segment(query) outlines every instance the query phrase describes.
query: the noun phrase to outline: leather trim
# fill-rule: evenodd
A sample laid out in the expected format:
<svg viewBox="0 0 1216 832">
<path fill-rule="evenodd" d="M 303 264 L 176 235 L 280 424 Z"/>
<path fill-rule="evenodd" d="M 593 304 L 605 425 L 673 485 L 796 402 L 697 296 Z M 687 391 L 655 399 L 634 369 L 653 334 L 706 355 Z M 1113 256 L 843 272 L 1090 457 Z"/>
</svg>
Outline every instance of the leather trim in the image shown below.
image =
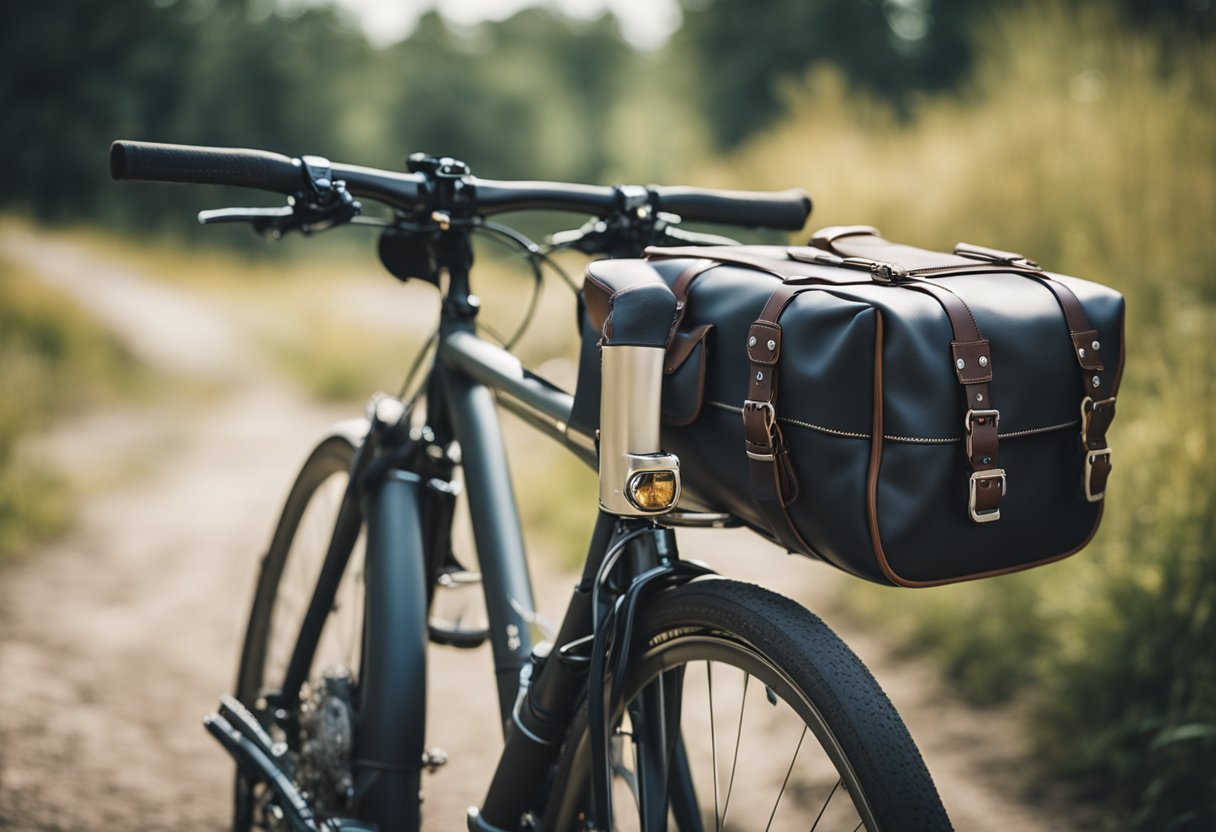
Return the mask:
<svg viewBox="0 0 1216 832">
<path fill-rule="evenodd" d="M 1099 529 L 1105 506 L 1104 502 L 1099 504 L 1094 524 L 1087 536 L 1075 547 L 1063 553 L 1039 560 L 1000 569 L 968 574 L 945 579 L 930 581 L 917 581 L 900 577 L 893 572 L 888 574 L 897 586 L 909 588 L 921 588 L 941 586 L 1000 576 L 1043 566 L 1062 560 L 1079 552 L 1088 546 Z M 882 553 L 881 542 L 877 537 L 871 537 L 875 542 L 877 552 L 881 554 L 882 562 L 886 563 L 886 555 Z M 871 521 L 872 535 L 877 535 L 877 530 L 873 523 L 873 514 Z"/>
<path fill-rule="evenodd" d="M 584 302 L 586 313 L 596 332 L 603 334 L 605 326 L 611 314 L 611 290 L 588 272 L 585 276 L 583 291 Z"/>
<path fill-rule="evenodd" d="M 882 546 L 877 513 L 877 490 L 882 457 L 884 432 L 883 427 L 883 346 L 884 334 L 882 313 L 876 309 L 875 342 L 875 352 L 872 393 L 873 398 L 872 409 L 871 451 L 867 481 L 867 512 L 871 541 L 877 563 L 883 574 L 894 584 L 901 585 L 901 578 L 891 569 Z"/>
</svg>

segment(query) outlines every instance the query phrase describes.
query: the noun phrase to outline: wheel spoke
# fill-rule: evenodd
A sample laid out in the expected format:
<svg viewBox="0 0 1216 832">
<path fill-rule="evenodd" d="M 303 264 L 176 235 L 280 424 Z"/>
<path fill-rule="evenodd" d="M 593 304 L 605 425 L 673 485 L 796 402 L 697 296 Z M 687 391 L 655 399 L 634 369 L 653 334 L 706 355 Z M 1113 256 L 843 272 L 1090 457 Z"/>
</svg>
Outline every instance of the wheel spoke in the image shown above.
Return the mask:
<svg viewBox="0 0 1216 832">
<path fill-rule="evenodd" d="M 715 818 L 715 832 L 721 832 L 722 819 L 719 809 L 719 783 L 716 750 L 716 741 L 714 721 L 713 700 L 712 661 L 706 661 L 707 675 L 710 727 L 712 769 L 713 773 L 714 806 Z"/>
<path fill-rule="evenodd" d="M 787 786 L 796 761 L 809 727 L 804 724 L 798 743 L 774 805 L 767 824 L 765 828 L 766 832 L 770 829 L 781 799 Z"/>
<path fill-rule="evenodd" d="M 743 687 L 733 760 L 731 773 L 728 782 L 728 786 L 722 811 L 722 823 L 725 824 L 729 808 L 737 767 L 745 710 L 750 674 L 743 672 Z"/>
<path fill-rule="evenodd" d="M 814 824 L 811 828 L 811 832 L 814 832 L 823 816 L 830 801 L 842 783 L 842 779 L 838 779 L 832 788 L 827 798 L 824 802 L 816 817 Z"/>
</svg>

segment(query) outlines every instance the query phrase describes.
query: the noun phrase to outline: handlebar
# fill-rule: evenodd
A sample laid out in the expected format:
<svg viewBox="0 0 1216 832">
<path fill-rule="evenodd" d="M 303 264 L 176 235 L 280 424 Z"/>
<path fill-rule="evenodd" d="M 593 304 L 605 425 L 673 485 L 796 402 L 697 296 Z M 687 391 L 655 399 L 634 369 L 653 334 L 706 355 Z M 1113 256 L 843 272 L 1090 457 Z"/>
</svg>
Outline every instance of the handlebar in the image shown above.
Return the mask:
<svg viewBox="0 0 1216 832">
<path fill-rule="evenodd" d="M 110 171 L 115 180 L 133 180 L 241 186 L 292 195 L 306 185 L 301 161 L 284 155 L 260 150 L 209 147 L 126 141 L 116 141 L 111 144 Z"/>
<path fill-rule="evenodd" d="M 602 186 L 536 181 L 497 181 L 466 175 L 450 178 L 454 188 L 437 188 L 437 179 L 424 173 L 397 172 L 337 163 L 331 165 L 333 179 L 344 181 L 350 194 L 376 200 L 405 211 L 454 207 L 437 203 L 439 191 L 452 193 L 475 214 L 481 216 L 524 210 L 555 210 L 605 215 L 630 208 L 639 191 L 653 210 L 674 213 L 689 221 L 799 231 L 810 214 L 811 201 L 805 192 L 796 189 L 780 192 L 752 192 L 659 186 L 645 188 Z M 110 166 L 112 179 L 239 186 L 293 195 L 312 187 L 304 160 L 261 150 L 179 145 L 120 140 L 111 145 Z"/>
</svg>

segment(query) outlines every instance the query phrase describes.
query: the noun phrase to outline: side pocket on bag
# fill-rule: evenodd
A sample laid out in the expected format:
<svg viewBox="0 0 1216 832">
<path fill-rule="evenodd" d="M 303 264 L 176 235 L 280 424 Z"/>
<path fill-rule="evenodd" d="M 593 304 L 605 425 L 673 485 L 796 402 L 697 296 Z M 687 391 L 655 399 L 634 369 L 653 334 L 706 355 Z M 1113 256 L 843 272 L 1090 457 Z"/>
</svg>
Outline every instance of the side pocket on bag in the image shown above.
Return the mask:
<svg viewBox="0 0 1216 832">
<path fill-rule="evenodd" d="M 702 407 L 708 347 L 708 336 L 713 328 L 713 324 L 702 324 L 686 332 L 680 331 L 676 333 L 666 353 L 662 389 L 662 422 L 673 425 L 686 425 L 695 421 Z"/>
</svg>

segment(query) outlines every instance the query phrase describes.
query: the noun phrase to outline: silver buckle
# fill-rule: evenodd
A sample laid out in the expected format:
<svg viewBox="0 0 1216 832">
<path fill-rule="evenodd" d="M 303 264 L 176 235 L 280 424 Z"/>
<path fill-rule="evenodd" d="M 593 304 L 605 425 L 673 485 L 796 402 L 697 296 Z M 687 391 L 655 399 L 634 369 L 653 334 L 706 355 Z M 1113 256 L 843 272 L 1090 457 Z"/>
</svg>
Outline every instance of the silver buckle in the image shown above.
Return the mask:
<svg viewBox="0 0 1216 832">
<path fill-rule="evenodd" d="M 1000 415 L 999 411 L 994 409 L 982 410 L 977 410 L 969 409 L 966 413 L 964 419 L 966 456 L 970 459 L 972 455 L 972 422 L 974 417 L 981 417 L 992 418 L 994 425 L 994 429 L 999 430 L 999 421 Z"/>
<path fill-rule="evenodd" d="M 969 513 L 972 520 L 978 523 L 985 523 L 1000 520 L 1000 508 L 977 513 L 976 506 L 978 482 L 982 480 L 995 480 L 999 479 L 1002 497 L 1006 492 L 1006 477 L 1005 470 L 999 468 L 973 472 L 969 482 Z"/>
<path fill-rule="evenodd" d="M 1081 429 L 1080 431 L 1082 446 L 1086 447 L 1088 439 L 1087 436 L 1092 414 L 1099 406 L 1110 405 L 1114 405 L 1116 400 L 1113 396 L 1107 399 L 1097 401 L 1086 395 L 1082 400 L 1080 407 L 1081 423 Z"/>
<path fill-rule="evenodd" d="M 1108 448 L 1097 450 L 1086 450 L 1085 455 L 1084 478 L 1084 490 L 1087 501 L 1092 503 L 1103 501 L 1105 494 L 1105 488 L 1100 492 L 1094 493 L 1091 488 L 1093 467 L 1099 457 L 1104 457 L 1109 464 L 1113 456 L 1112 450 Z"/>
<path fill-rule="evenodd" d="M 769 437 L 770 449 L 772 446 L 772 432 L 776 422 L 775 409 L 771 402 L 764 402 L 753 400 L 745 400 L 742 408 L 745 415 L 748 409 L 764 410 L 765 428 Z M 749 459 L 764 462 L 775 462 L 775 453 L 771 451 L 766 454 L 753 453 L 749 449 L 746 453 Z"/>
</svg>

